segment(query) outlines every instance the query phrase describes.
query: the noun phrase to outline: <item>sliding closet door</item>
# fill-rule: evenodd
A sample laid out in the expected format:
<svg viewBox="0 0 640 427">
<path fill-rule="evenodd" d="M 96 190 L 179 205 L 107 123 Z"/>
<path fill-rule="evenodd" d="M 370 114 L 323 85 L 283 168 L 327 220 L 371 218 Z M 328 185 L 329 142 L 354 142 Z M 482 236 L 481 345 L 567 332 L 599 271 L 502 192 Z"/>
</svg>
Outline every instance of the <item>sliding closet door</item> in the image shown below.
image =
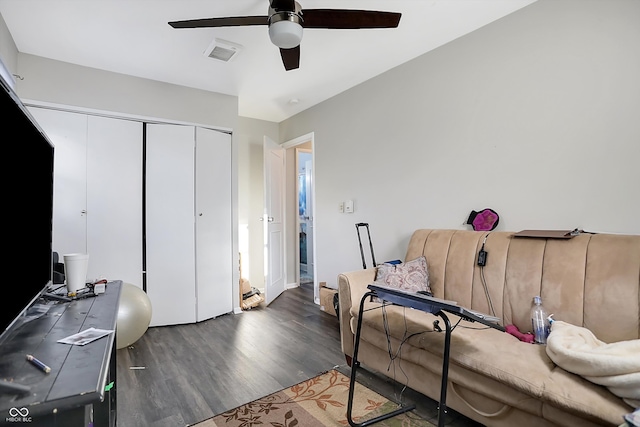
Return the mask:
<svg viewBox="0 0 640 427">
<path fill-rule="evenodd" d="M 232 245 L 231 158 L 231 135 L 205 128 L 196 128 L 196 271 L 197 321 L 206 320 L 232 311 L 232 272 L 233 268 Z"/>
<path fill-rule="evenodd" d="M 142 287 L 142 123 L 133 121 L 36 107 L 29 107 L 30 111 L 55 145 L 54 167 L 54 194 L 53 249 L 61 255 L 68 253 L 89 253 L 87 278 L 91 280 L 103 276 L 110 280 L 122 280 Z"/>
<path fill-rule="evenodd" d="M 194 192 L 194 170 L 195 128 L 191 126 L 147 124 L 146 143 L 146 262 L 147 292 L 152 305 L 152 317 L 150 326 L 192 323 L 196 321 Z"/>
<path fill-rule="evenodd" d="M 121 280 L 142 288 L 142 122 L 104 117 L 88 116 L 87 173 L 87 251 L 90 255 L 88 271 L 88 278 L 106 277 L 111 280 Z"/>
<path fill-rule="evenodd" d="M 61 263 L 63 253 L 85 253 L 87 249 L 86 220 L 87 212 L 87 184 L 86 180 L 87 166 L 87 115 L 42 108 L 28 107 L 31 113 L 55 146 L 54 151 L 54 205 L 53 228 L 53 250 L 59 253 Z"/>
</svg>

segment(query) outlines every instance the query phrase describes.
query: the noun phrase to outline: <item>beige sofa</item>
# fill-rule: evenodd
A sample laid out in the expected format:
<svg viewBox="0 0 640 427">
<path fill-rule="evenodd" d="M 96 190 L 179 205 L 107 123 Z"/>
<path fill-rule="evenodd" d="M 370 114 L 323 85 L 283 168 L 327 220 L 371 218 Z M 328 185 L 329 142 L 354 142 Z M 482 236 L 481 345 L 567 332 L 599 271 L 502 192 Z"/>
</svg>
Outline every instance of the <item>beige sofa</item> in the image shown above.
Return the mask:
<svg viewBox="0 0 640 427">
<path fill-rule="evenodd" d="M 512 232 L 481 232 L 462 230 L 421 230 L 414 231 L 408 246 L 405 262 L 423 255 L 427 258 L 430 286 L 434 296 L 456 301 L 467 308 L 487 313 L 491 311 L 483 283 L 487 287 L 496 316 L 500 317 L 502 326 L 515 325 L 522 332 L 531 331 L 530 308 L 533 297 L 540 294 L 544 305 L 556 320 L 586 328 L 605 343 L 640 339 L 640 235 L 583 234 L 567 239 L 514 237 Z M 446 406 L 488 426 L 619 426 L 634 408 L 607 388 L 556 366 L 547 354 L 545 346 L 523 342 L 511 334 L 463 320 L 455 326 L 459 318 L 452 314 L 447 314 L 455 328 L 452 332 Z M 389 304 L 382 310 L 379 303 L 366 301 L 357 359 L 363 368 L 382 373 L 438 401 L 440 394 L 444 333 L 433 332 L 436 315 Z M 341 338 L 342 348 L 350 365 L 354 347 L 354 339 L 360 302 L 375 277 L 375 267 L 338 275 Z M 487 266 L 477 266 L 477 257 L 486 236 Z"/>
</svg>

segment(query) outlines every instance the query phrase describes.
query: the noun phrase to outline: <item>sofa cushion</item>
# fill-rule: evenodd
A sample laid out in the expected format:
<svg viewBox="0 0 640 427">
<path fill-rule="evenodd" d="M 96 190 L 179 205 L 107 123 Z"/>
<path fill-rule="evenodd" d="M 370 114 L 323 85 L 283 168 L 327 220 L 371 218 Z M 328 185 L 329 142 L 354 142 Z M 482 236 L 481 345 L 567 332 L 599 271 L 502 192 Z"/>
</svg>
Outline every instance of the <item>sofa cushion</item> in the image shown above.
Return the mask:
<svg viewBox="0 0 640 427">
<path fill-rule="evenodd" d="M 424 291 L 431 292 L 430 288 L 427 261 L 425 256 L 421 256 L 417 258 L 400 264 L 390 264 L 386 263 L 378 266 L 377 268 L 375 282 L 396 288 L 412 292 Z"/>
<path fill-rule="evenodd" d="M 544 388 L 544 378 L 548 377 L 555 365 L 546 355 L 544 346 L 523 343 L 508 333 L 501 332 L 483 325 L 462 320 L 457 315 L 446 313 L 454 329 L 451 336 L 450 362 L 459 364 L 470 370 L 481 373 L 511 386 L 537 398 L 542 397 Z M 422 350 L 441 356 L 443 352 L 445 333 L 445 327 L 441 318 L 432 314 L 404 307 L 388 305 L 383 308 L 369 310 L 364 313 L 361 340 L 377 343 L 384 349 L 389 345 L 386 339 L 380 339 L 380 334 L 386 334 L 387 330 L 389 335 L 399 340 L 405 340 L 401 353 L 403 358 L 411 359 L 412 355 L 419 357 Z M 434 331 L 433 322 L 438 319 L 442 333 Z M 409 346 L 421 350 L 415 353 L 410 352 Z M 440 370 L 441 366 L 428 366 L 429 369 Z M 420 365 L 420 360 L 412 361 Z M 374 308 L 371 304 L 365 308 Z M 357 312 L 352 314 L 357 318 Z"/>
<path fill-rule="evenodd" d="M 451 338 L 450 363 L 495 380 L 525 395 L 571 412 L 580 413 L 594 420 L 612 420 L 621 413 L 629 412 L 630 408 L 605 389 L 590 383 L 579 376 L 567 372 L 557 367 L 547 355 L 545 346 L 521 342 L 513 336 L 479 324 L 465 321 L 453 314 L 447 313 L 453 328 Z M 438 319 L 443 330 L 442 318 L 432 314 L 404 307 L 388 305 L 379 309 L 374 309 L 375 305 L 368 302 L 363 318 L 361 339 L 389 352 L 391 358 L 401 354 L 403 359 L 422 366 L 436 373 L 442 368 L 437 364 L 425 363 L 424 351 L 442 357 L 445 333 L 434 332 L 433 322 Z M 357 310 L 352 309 L 351 314 L 357 318 Z M 388 341 L 386 330 L 392 338 Z M 484 390 L 489 396 L 494 393 Z M 399 349 L 399 342 L 405 342 Z M 527 402 L 522 399 L 522 406 Z"/>
</svg>

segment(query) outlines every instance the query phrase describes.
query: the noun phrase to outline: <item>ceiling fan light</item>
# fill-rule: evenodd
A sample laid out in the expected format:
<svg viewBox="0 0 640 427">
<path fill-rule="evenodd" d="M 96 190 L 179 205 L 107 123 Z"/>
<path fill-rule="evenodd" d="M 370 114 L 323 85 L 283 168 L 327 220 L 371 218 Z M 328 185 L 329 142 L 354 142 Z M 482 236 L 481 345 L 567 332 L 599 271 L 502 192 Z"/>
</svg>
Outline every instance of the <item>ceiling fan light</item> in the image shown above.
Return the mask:
<svg viewBox="0 0 640 427">
<path fill-rule="evenodd" d="M 272 43 L 280 48 L 289 49 L 296 47 L 300 44 L 302 38 L 303 30 L 302 26 L 298 23 L 290 20 L 281 20 L 276 22 L 272 22 L 269 28 L 269 35 Z"/>
</svg>

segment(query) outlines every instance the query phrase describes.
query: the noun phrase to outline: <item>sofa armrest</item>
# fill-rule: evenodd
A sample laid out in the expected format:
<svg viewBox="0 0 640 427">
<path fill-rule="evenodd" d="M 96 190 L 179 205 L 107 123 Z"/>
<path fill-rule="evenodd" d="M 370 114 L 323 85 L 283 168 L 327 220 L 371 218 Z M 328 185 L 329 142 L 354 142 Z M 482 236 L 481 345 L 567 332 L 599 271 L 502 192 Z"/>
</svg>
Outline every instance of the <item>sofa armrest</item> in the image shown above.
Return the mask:
<svg viewBox="0 0 640 427">
<path fill-rule="evenodd" d="M 340 330 L 342 351 L 349 358 L 353 355 L 354 343 L 354 335 L 351 328 L 351 316 L 350 311 L 353 306 L 357 311 L 362 297 L 368 290 L 367 286 L 375 280 L 376 267 L 338 274 L 339 311 Z"/>
</svg>

